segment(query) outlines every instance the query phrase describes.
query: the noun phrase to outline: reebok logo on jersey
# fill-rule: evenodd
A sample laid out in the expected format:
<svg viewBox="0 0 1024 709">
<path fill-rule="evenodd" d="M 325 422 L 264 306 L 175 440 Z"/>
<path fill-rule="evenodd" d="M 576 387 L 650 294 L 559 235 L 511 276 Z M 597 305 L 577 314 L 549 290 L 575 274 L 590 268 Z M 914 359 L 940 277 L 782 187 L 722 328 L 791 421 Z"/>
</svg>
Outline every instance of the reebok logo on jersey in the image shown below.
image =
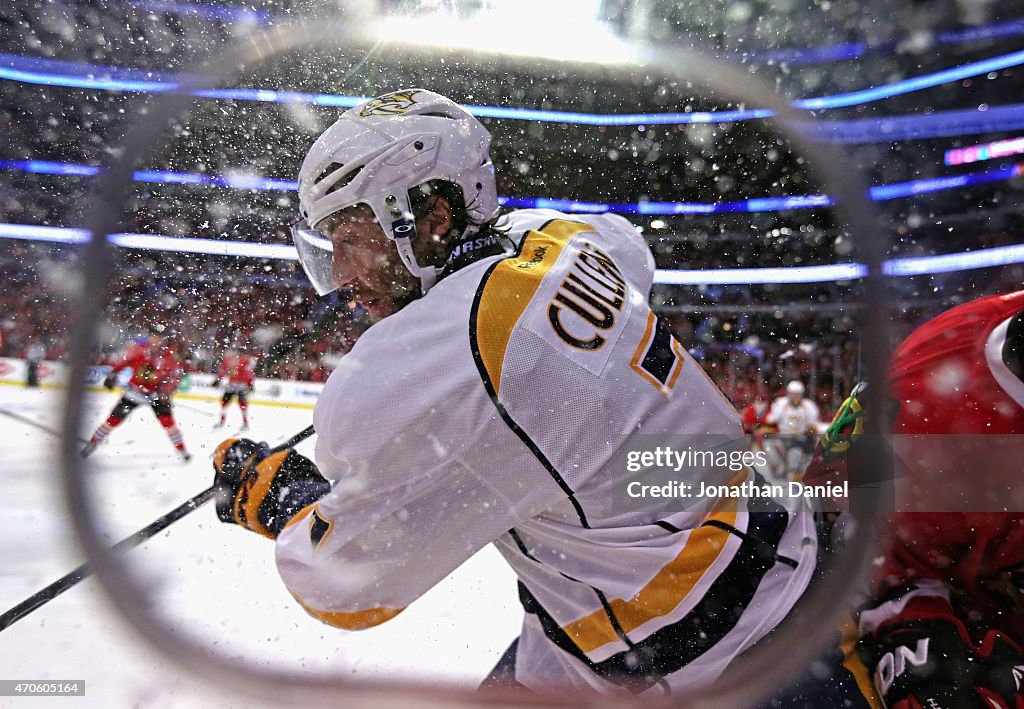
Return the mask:
<svg viewBox="0 0 1024 709">
<path fill-rule="evenodd" d="M 548 246 L 538 246 L 534 251 L 534 253 L 530 260 L 522 263 L 518 264 L 517 268 L 522 269 L 533 269 L 543 263 L 544 257 L 548 250 Z"/>
</svg>

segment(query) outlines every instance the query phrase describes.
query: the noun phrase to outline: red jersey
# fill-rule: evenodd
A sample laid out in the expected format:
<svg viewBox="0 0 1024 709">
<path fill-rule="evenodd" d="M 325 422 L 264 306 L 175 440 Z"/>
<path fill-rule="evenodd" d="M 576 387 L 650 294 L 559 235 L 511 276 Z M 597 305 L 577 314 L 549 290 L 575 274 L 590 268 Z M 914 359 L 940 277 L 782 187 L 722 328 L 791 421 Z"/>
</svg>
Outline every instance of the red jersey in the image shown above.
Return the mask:
<svg viewBox="0 0 1024 709">
<path fill-rule="evenodd" d="M 217 375 L 219 379 L 227 379 L 227 383 L 233 385 L 243 385 L 250 388 L 254 385 L 256 358 L 251 356 L 239 354 L 225 356 L 218 369 Z"/>
<path fill-rule="evenodd" d="M 923 463 L 913 467 L 914 490 L 921 492 L 920 512 L 903 512 L 892 515 L 891 548 L 875 579 L 879 594 L 920 578 L 939 579 L 965 594 L 972 616 L 1000 617 L 1000 623 L 1018 639 L 1024 639 L 1024 622 L 1017 613 L 1006 613 L 993 586 L 1007 581 L 1002 578 L 1024 562 L 1024 506 L 1013 499 L 1022 464 L 1022 446 L 1013 442 L 1024 429 L 1024 290 L 1012 294 L 983 298 L 949 310 L 920 327 L 895 351 L 890 368 L 890 392 L 899 404 L 893 432 L 909 437 L 908 453 Z M 1009 512 L 993 512 L 998 506 L 978 506 L 982 497 L 1004 502 Z M 941 511 L 953 509 L 958 496 L 967 512 Z M 941 487 L 952 488 L 947 495 L 931 492 Z"/>
<path fill-rule="evenodd" d="M 120 359 L 110 363 L 114 372 L 130 367 L 133 373 L 128 385 L 147 394 L 169 394 L 175 391 L 182 378 L 182 365 L 175 353 L 170 348 L 164 348 L 154 353 L 149 345 L 140 343 L 131 346 Z"/>
<path fill-rule="evenodd" d="M 745 433 L 752 434 L 766 426 L 765 420 L 770 408 L 767 402 L 756 400 L 746 406 L 741 413 L 741 419 Z"/>
<path fill-rule="evenodd" d="M 1001 626 L 1019 641 L 1024 639 L 1024 624 L 1018 592 L 1008 592 L 1024 562 L 1024 496 L 1017 490 L 1024 450 L 1019 442 L 1024 431 L 1024 291 L 983 298 L 947 311 L 917 329 L 896 349 L 889 368 L 890 394 L 900 404 L 894 426 L 894 449 L 907 474 L 896 482 L 903 491 L 898 500 L 899 511 L 891 515 L 886 533 L 888 549 L 877 568 L 872 587 L 876 598 L 925 578 L 939 581 L 956 590 L 961 616 L 975 619 L 982 626 Z M 825 463 L 820 446 L 804 480 L 845 477 L 844 460 Z"/>
</svg>

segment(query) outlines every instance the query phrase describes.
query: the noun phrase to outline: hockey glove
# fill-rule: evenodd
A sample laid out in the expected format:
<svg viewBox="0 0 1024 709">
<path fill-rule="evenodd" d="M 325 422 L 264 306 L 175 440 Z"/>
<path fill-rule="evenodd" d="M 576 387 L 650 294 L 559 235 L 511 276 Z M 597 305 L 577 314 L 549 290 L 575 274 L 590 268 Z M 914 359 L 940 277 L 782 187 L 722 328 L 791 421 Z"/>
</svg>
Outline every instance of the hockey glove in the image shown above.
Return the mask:
<svg viewBox="0 0 1024 709">
<path fill-rule="evenodd" d="M 857 647 L 858 653 L 873 672 L 875 687 L 890 709 L 948 708 L 953 709 L 1021 709 L 1024 705 L 1024 696 L 1019 686 L 1024 669 L 1024 654 L 1019 646 L 997 629 L 988 630 L 980 644 L 973 642 L 963 622 L 952 614 L 947 602 L 936 600 L 935 607 L 915 618 L 896 618 L 883 624 L 861 639 Z"/>
<path fill-rule="evenodd" d="M 288 521 L 299 511 L 318 500 L 330 491 L 330 484 L 322 477 L 312 461 L 291 449 L 271 454 L 266 446 L 247 439 L 227 439 L 220 444 L 214 454 L 215 484 L 222 489 L 215 506 L 220 521 L 236 524 L 270 538 L 275 538 Z"/>
</svg>

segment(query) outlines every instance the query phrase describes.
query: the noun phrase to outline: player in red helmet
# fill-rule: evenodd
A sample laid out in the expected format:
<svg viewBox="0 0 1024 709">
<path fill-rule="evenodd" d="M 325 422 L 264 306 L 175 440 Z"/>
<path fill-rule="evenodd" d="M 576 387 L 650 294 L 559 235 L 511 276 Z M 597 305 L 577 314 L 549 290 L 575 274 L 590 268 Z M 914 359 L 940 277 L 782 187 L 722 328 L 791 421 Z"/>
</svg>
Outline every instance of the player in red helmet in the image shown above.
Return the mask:
<svg viewBox="0 0 1024 709">
<path fill-rule="evenodd" d="M 1024 433 L 1024 291 L 978 299 L 941 314 L 918 329 L 895 350 L 890 368 L 890 394 L 898 406 L 893 429 L 893 452 L 900 465 L 896 479 L 896 511 L 889 516 L 873 578 L 871 607 L 861 613 L 860 653 L 874 673 L 875 687 L 890 707 L 1024 707 L 1020 685 L 1024 669 L 1024 521 L 1018 488 L 1024 449 L 1019 433 Z M 808 483 L 845 475 L 846 455 L 863 429 L 860 387 L 842 406 L 807 472 Z"/>
</svg>

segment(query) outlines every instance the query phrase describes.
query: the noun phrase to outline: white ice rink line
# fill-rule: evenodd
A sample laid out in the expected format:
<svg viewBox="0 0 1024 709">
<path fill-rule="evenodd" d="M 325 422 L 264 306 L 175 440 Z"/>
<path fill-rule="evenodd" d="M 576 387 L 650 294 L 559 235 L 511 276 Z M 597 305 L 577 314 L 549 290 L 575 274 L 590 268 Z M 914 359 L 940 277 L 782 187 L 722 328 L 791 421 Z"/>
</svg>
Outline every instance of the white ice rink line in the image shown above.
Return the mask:
<svg viewBox="0 0 1024 709">
<path fill-rule="evenodd" d="M 522 612 L 517 601 L 514 576 L 494 549 L 489 546 L 396 618 L 377 628 L 351 633 L 327 626 L 307 615 L 287 593 L 274 568 L 272 543 L 254 534 L 217 521 L 211 503 L 127 554 L 148 581 L 169 616 L 208 646 L 227 656 L 244 658 L 254 666 L 305 674 L 331 671 L 348 678 L 394 681 L 399 677 L 475 688 L 518 632 Z M 106 603 L 94 579 L 87 579 L 0 633 L 0 680 L 85 680 L 85 698 L 1 698 L 0 707 L 269 707 L 248 696 L 228 696 L 196 682 L 131 633 Z M 211 430 L 220 403 L 189 401 L 175 412 L 194 458 L 188 466 L 177 461 L 169 441 L 149 411 L 138 408 L 94 455 L 90 472 L 103 503 L 103 524 L 113 544 L 209 486 L 212 478 L 209 455 L 220 440 L 234 434 L 240 421 L 237 406 L 230 409 L 228 429 Z M 5 439 L 0 506 L 0 612 L 7 610 L 83 562 L 72 538 L 53 460 L 55 437 L 0 413 Z M 0 386 L 0 407 L 58 429 L 60 391 Z M 253 406 L 251 437 L 277 443 L 311 423 L 310 410 Z M 89 422 L 98 426 L 118 397 L 116 393 L 89 395 Z M 312 454 L 312 439 L 300 445 L 300 452 Z"/>
</svg>

